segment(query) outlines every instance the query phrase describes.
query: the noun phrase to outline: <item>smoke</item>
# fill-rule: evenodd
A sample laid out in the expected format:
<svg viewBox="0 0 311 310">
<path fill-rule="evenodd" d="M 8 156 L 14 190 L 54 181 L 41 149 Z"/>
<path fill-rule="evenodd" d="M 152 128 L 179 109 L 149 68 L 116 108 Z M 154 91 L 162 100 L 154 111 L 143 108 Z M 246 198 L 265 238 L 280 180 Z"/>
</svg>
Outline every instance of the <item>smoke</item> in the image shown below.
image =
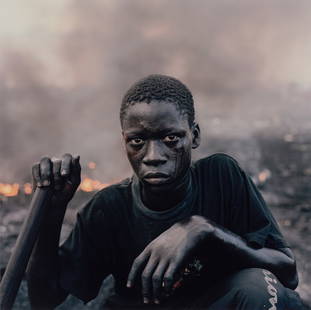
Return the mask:
<svg viewBox="0 0 311 310">
<path fill-rule="evenodd" d="M 60 156 L 66 152 L 80 154 L 84 164 L 88 161 L 95 161 L 98 166 L 94 176 L 104 181 L 112 181 L 128 175 L 130 170 L 122 148 L 118 116 L 119 105 L 122 95 L 133 82 L 150 73 L 161 73 L 175 76 L 187 84 L 192 91 L 196 102 L 197 117 L 203 131 L 203 144 L 197 157 L 217 149 L 207 141 L 222 139 L 228 141 L 245 140 L 256 153 L 256 142 L 254 138 L 258 133 L 279 136 L 309 134 L 311 127 L 311 75 L 310 66 L 311 44 L 311 3 L 307 0 L 296 2 L 287 0 L 269 1 L 234 1 L 218 0 L 208 1 L 198 0 L 190 2 L 183 0 L 149 2 L 143 1 L 97 1 L 91 3 L 82 1 L 66 2 L 60 11 L 47 13 L 49 18 L 44 23 L 33 18 L 25 22 L 32 25 L 27 36 L 15 38 L 6 35 L 1 39 L 0 68 L 2 78 L 0 82 L 0 166 L 0 180 L 9 182 L 29 179 L 31 164 L 43 155 Z M 40 17 L 44 8 L 33 6 L 33 17 Z M 243 159 L 243 150 L 233 150 Z M 48 4 L 45 9 L 49 9 L 54 5 Z"/>
</svg>

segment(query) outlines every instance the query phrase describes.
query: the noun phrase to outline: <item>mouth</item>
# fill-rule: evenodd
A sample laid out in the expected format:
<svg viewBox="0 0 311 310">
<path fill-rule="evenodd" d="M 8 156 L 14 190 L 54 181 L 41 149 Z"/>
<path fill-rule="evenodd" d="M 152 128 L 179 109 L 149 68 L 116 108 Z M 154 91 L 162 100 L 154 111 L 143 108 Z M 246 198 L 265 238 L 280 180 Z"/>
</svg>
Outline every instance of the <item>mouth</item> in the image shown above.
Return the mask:
<svg viewBox="0 0 311 310">
<path fill-rule="evenodd" d="M 166 183 L 169 179 L 169 175 L 164 173 L 156 172 L 149 172 L 144 175 L 143 180 L 148 183 L 154 185 L 160 185 Z"/>
</svg>

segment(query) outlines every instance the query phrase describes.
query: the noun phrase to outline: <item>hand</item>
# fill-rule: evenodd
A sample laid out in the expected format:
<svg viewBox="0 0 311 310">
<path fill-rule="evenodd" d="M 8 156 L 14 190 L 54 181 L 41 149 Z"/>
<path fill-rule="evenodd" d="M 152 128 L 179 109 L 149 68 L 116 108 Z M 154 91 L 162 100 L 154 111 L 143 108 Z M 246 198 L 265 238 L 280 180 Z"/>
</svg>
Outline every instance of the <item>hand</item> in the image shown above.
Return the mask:
<svg viewBox="0 0 311 310">
<path fill-rule="evenodd" d="M 153 303 L 159 304 L 162 298 L 164 289 L 167 295 L 171 290 L 174 283 L 182 269 L 194 253 L 206 239 L 206 237 L 214 231 L 214 226 L 201 216 L 193 216 L 188 219 L 175 224 L 150 243 L 138 257 L 134 261 L 128 277 L 127 287 L 132 287 L 137 277 L 141 274 L 143 302 L 148 304 L 153 296 Z"/>
<path fill-rule="evenodd" d="M 54 191 L 52 199 L 55 203 L 60 202 L 66 204 L 70 201 L 78 187 L 81 181 L 81 167 L 79 162 L 80 156 L 74 157 L 70 154 L 66 154 L 60 159 L 56 158 L 51 159 L 48 157 L 43 157 L 39 163 L 34 164 L 32 168 L 33 184 L 34 184 L 33 188 L 39 187 L 40 188 L 49 187 L 53 188 Z"/>
</svg>

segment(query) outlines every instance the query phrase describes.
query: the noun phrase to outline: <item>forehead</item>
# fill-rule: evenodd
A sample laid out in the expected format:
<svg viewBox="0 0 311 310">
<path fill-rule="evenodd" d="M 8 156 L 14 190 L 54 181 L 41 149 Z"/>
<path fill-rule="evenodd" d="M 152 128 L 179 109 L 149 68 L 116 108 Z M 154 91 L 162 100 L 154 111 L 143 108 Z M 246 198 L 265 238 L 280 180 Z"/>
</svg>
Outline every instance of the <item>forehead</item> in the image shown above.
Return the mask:
<svg viewBox="0 0 311 310">
<path fill-rule="evenodd" d="M 122 121 L 122 128 L 124 132 L 128 131 L 137 130 L 143 130 L 154 131 L 170 129 L 174 130 L 182 130 L 189 129 L 189 126 L 187 116 L 180 111 L 175 103 L 163 101 L 152 101 L 149 103 L 140 102 L 129 106 L 126 111 L 125 115 Z"/>
</svg>

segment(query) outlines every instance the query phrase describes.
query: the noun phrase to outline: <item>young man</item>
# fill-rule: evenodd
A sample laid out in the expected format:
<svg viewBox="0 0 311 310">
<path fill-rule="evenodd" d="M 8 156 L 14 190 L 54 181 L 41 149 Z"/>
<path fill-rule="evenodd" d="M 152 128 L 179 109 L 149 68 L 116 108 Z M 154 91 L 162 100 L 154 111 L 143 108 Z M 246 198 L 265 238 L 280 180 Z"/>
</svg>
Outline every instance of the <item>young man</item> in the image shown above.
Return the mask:
<svg viewBox="0 0 311 310">
<path fill-rule="evenodd" d="M 102 190 L 79 212 L 75 227 L 66 242 L 59 248 L 59 235 L 66 207 L 80 183 L 80 170 L 79 158 L 67 154 L 60 160 L 45 158 L 33 166 L 33 179 L 39 187 L 50 186 L 55 189 L 49 212 L 32 256 L 28 271 L 30 300 L 33 308 L 41 309 L 52 308 L 61 303 L 71 293 L 86 302 L 96 297 L 103 280 L 111 273 L 115 279 L 115 294 L 108 299 L 107 307 L 119 309 L 125 307 L 134 309 L 152 307 L 157 303 L 159 308 L 220 309 L 289 309 L 288 291 L 297 287 L 296 265 L 292 253 L 282 236 L 273 217 L 255 186 L 235 160 L 225 154 L 216 154 L 191 164 L 191 151 L 200 145 L 200 129 L 194 118 L 193 98 L 187 87 L 179 81 L 171 77 L 160 75 L 151 75 L 139 81 L 128 90 L 123 99 L 120 112 L 121 127 L 127 155 L 134 172 L 133 177 Z"/>
</svg>

